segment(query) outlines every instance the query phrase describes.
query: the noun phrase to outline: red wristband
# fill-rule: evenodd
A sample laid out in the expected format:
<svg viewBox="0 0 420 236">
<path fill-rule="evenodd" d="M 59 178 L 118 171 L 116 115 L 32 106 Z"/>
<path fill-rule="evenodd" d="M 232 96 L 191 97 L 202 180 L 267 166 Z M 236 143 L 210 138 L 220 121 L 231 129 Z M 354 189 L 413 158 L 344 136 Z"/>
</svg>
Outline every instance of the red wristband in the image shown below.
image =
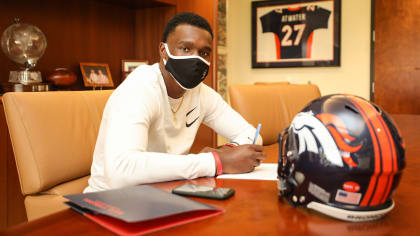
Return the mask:
<svg viewBox="0 0 420 236">
<path fill-rule="evenodd" d="M 222 164 L 219 156 L 217 152 L 212 152 L 215 162 L 216 166 L 216 176 L 221 175 L 223 172 L 222 168 Z"/>
</svg>

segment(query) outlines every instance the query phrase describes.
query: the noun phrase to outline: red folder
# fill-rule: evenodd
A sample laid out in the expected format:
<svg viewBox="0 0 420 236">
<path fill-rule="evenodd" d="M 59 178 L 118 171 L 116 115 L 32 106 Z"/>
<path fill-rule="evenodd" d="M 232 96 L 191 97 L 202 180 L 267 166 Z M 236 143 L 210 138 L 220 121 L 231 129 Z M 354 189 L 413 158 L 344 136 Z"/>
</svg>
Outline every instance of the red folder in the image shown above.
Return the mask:
<svg viewBox="0 0 420 236">
<path fill-rule="evenodd" d="M 84 215 L 93 221 L 114 232 L 121 235 L 140 235 L 175 226 L 203 219 L 223 213 L 223 210 L 195 201 L 146 185 L 144 186 L 135 186 L 112 190 L 83 194 L 69 195 L 64 197 L 70 200 L 67 204 L 73 209 Z"/>
</svg>

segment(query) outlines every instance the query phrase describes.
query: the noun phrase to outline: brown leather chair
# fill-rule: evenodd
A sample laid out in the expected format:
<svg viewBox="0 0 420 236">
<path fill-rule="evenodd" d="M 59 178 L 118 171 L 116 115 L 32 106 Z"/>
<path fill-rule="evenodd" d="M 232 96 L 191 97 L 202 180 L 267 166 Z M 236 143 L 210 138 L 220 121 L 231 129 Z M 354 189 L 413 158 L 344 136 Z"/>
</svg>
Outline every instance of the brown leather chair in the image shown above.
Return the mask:
<svg viewBox="0 0 420 236">
<path fill-rule="evenodd" d="M 297 84 L 245 85 L 236 84 L 229 86 L 230 103 L 233 109 L 240 113 L 246 120 L 256 127 L 258 123 L 262 123 L 261 133 L 263 140 L 264 149 L 268 157 L 264 162 L 277 162 L 278 152 L 278 146 L 277 142 L 278 136 L 291 122 L 295 115 L 311 101 L 321 95 L 318 86 L 311 84 Z"/>
<path fill-rule="evenodd" d="M 86 186 L 90 173 L 93 152 L 105 103 L 113 90 L 104 90 L 102 91 L 71 91 L 49 92 L 22 92 L 6 93 L 3 97 L 3 102 L 18 172 L 21 190 L 25 198 L 24 201 L 28 220 L 32 220 L 58 211 L 65 208 L 63 195 L 81 193 Z"/>
</svg>

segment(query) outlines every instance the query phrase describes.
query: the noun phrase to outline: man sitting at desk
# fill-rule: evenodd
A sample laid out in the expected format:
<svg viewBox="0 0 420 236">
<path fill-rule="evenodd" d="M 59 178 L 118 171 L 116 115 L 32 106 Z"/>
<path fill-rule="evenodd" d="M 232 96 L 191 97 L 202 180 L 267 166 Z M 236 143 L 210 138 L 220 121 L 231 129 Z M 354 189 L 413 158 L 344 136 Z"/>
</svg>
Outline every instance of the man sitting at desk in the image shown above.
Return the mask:
<svg viewBox="0 0 420 236">
<path fill-rule="evenodd" d="M 141 66 L 135 69 L 112 94 L 106 104 L 96 144 L 88 187 L 85 192 L 99 191 L 133 185 L 182 179 L 191 179 L 206 176 L 213 176 L 225 173 L 242 173 L 252 171 L 266 156 L 263 151 L 262 138 L 258 135 L 257 144 L 253 144 L 256 129 L 248 123 L 223 100 L 214 90 L 202 83 L 209 70 L 213 36 L 211 28 L 205 19 L 193 13 L 180 13 L 169 20 L 163 33 L 162 41 L 159 46 L 160 62 L 150 66 Z M 198 154 L 188 154 L 201 123 L 205 124 L 232 142 L 217 149 L 206 147 Z"/>
</svg>

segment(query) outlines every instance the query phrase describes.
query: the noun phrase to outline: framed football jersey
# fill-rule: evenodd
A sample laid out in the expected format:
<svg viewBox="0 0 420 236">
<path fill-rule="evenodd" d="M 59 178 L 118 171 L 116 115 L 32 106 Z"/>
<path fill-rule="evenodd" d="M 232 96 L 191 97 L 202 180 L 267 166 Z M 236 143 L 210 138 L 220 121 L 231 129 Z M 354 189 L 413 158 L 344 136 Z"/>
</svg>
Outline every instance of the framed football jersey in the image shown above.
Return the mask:
<svg viewBox="0 0 420 236">
<path fill-rule="evenodd" d="M 262 1 L 252 2 L 252 68 L 281 67 L 300 67 L 323 66 L 340 66 L 340 46 L 341 42 L 340 35 L 341 0 L 271 0 L 267 1 Z"/>
</svg>

